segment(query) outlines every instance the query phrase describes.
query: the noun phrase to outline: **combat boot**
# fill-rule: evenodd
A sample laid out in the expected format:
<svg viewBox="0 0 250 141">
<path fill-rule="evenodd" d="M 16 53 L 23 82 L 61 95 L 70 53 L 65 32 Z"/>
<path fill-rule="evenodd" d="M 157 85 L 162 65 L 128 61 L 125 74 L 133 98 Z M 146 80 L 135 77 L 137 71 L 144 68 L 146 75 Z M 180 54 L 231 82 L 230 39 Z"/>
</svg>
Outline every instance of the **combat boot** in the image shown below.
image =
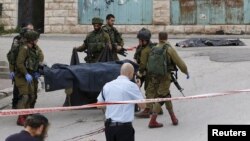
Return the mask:
<svg viewBox="0 0 250 141">
<path fill-rule="evenodd" d="M 142 112 L 136 113 L 135 116 L 139 118 L 149 118 L 150 116 L 150 109 L 149 108 L 145 108 Z"/>
<path fill-rule="evenodd" d="M 169 112 L 170 118 L 171 116 L 172 124 L 174 125 L 178 125 L 178 120 L 175 115 L 174 112 Z"/>
<path fill-rule="evenodd" d="M 162 123 L 158 123 L 156 120 L 157 116 L 157 114 L 152 114 L 148 127 L 151 128 L 158 128 L 163 127 L 163 124 Z"/>
<path fill-rule="evenodd" d="M 19 115 L 17 121 L 17 125 L 21 126 L 25 126 L 24 125 L 26 119 L 26 116 L 24 115 Z"/>
</svg>

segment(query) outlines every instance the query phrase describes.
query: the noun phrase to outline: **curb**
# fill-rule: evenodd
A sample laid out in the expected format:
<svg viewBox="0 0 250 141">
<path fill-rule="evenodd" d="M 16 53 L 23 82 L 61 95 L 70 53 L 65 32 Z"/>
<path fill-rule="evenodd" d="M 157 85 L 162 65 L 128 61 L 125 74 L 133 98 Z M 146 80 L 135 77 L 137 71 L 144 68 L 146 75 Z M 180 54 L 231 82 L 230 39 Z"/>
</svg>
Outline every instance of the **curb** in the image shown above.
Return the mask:
<svg viewBox="0 0 250 141">
<path fill-rule="evenodd" d="M 12 97 L 9 95 L 12 95 L 13 91 L 13 87 L 9 87 L 11 88 L 7 88 L 0 90 L 0 110 L 3 109 L 4 109 L 11 104 L 12 100 Z M 38 88 L 38 94 L 42 89 L 43 88 Z"/>
<path fill-rule="evenodd" d="M 11 104 L 12 98 L 13 97 L 8 96 L 2 99 L 0 99 L 0 110 L 2 110 L 9 106 Z"/>
<path fill-rule="evenodd" d="M 3 95 L 8 96 L 12 94 L 13 92 L 13 87 L 8 87 L 10 88 L 7 88 L 0 90 L 0 97 Z"/>
<path fill-rule="evenodd" d="M 11 104 L 11 99 L 13 98 L 9 96 L 12 95 L 13 91 L 13 87 L 9 87 L 11 88 L 7 88 L 0 90 L 0 109 L 4 109 L 6 107 Z"/>
</svg>

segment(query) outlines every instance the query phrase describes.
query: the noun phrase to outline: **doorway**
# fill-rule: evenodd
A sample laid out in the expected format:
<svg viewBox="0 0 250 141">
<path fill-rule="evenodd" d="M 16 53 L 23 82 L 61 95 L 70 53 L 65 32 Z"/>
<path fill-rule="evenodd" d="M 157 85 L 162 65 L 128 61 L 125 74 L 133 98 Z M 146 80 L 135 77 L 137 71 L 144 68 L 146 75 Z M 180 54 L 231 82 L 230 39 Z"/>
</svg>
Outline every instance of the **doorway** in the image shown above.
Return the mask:
<svg viewBox="0 0 250 141">
<path fill-rule="evenodd" d="M 20 28 L 23 24 L 28 23 L 32 23 L 34 26 L 35 30 L 39 31 L 40 33 L 44 33 L 44 10 L 45 0 L 19 0 L 18 3 L 18 25 Z"/>
</svg>

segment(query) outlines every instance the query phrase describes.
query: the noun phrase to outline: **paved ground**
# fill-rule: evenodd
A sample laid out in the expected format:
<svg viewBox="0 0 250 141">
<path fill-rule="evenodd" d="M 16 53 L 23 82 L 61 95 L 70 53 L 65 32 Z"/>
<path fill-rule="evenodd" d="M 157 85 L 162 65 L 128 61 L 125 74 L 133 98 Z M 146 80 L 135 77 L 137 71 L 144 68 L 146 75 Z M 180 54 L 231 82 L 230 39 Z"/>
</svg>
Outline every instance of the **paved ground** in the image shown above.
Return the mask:
<svg viewBox="0 0 250 141">
<path fill-rule="evenodd" d="M 148 129 L 147 126 L 149 119 L 135 119 L 134 124 L 136 135 L 136 140 L 141 141 L 149 141 L 153 140 L 158 141 L 166 140 L 181 141 L 207 141 L 207 124 L 250 124 L 249 98 L 250 98 L 249 92 L 244 94 L 204 99 L 174 101 L 174 107 L 180 123 L 178 126 L 172 126 L 166 110 L 163 115 L 159 117 L 159 121 L 163 122 L 164 127 L 159 129 Z M 248 45 L 244 47 L 230 47 L 196 48 L 177 48 L 181 57 L 183 57 L 189 68 L 191 78 L 187 81 L 184 75 L 179 74 L 179 82 L 185 88 L 184 93 L 188 96 L 202 94 L 206 93 L 249 88 L 250 74 L 249 56 L 250 50 L 250 39 L 242 39 Z M 99 110 L 79 110 L 75 111 L 60 112 L 44 114 L 49 118 L 51 125 L 49 133 L 48 141 L 62 141 L 91 131 L 103 126 L 103 113 Z M 52 35 L 48 36 L 42 36 L 39 43 L 45 54 L 46 62 L 50 65 L 57 63 L 69 64 L 72 47 L 82 44 L 82 36 L 75 35 L 69 36 L 57 36 Z M 37 107 L 49 107 L 60 106 L 63 104 L 65 96 L 63 91 L 56 91 L 47 93 L 42 90 L 39 94 Z M 0 120 L 1 129 L 0 134 L 0 140 L 4 140 L 8 135 L 19 131 L 23 128 L 15 125 L 16 117 L 1 117 Z M 0 60 L 5 60 L 5 56 L 11 43 L 11 37 L 0 37 Z M 137 40 L 130 35 L 125 38 L 126 46 L 133 46 L 137 44 Z M 83 141 L 95 140 L 100 141 L 105 141 L 104 133 L 98 135 L 83 139 Z M 171 89 L 173 97 L 177 97 L 181 96 L 173 85 Z M 0 100 L 0 103 L 10 103 L 10 97 Z M 170 43 L 174 44 L 183 39 L 170 39 Z M 134 52 L 130 52 L 128 58 L 132 59 Z M 78 54 L 83 58 L 84 54 Z"/>
</svg>

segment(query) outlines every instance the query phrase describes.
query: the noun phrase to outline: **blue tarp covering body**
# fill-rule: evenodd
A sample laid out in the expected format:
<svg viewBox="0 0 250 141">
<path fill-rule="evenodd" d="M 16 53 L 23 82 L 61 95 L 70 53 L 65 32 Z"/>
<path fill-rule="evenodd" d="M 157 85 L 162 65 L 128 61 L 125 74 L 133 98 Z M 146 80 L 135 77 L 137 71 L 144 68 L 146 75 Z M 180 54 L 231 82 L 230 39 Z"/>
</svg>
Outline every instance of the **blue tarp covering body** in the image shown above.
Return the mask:
<svg viewBox="0 0 250 141">
<path fill-rule="evenodd" d="M 86 104 L 95 102 L 98 95 L 105 83 L 109 82 L 117 78 L 120 74 L 120 69 L 122 64 L 126 62 L 132 63 L 135 68 L 135 72 L 138 68 L 138 65 L 129 60 L 125 60 L 121 61 L 103 62 L 88 64 L 89 63 L 84 63 L 77 65 L 70 65 L 72 66 L 61 64 L 54 64 L 51 68 L 47 67 L 44 67 L 45 88 L 46 92 L 52 91 L 69 88 L 73 88 L 73 92 L 70 97 L 70 102 L 72 106 Z"/>
</svg>

